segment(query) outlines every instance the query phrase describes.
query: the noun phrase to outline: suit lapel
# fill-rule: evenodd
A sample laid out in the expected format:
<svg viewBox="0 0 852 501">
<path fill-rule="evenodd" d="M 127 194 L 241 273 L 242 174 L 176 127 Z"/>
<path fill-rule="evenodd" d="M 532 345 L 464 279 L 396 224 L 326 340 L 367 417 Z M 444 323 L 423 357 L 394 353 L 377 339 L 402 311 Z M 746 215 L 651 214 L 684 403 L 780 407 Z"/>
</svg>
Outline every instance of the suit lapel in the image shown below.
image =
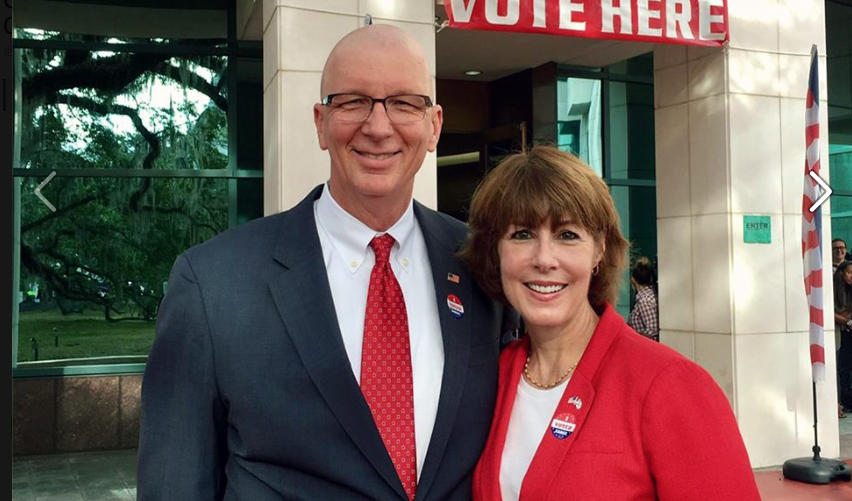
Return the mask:
<svg viewBox="0 0 852 501">
<path fill-rule="evenodd" d="M 275 304 L 306 370 L 329 407 L 361 452 L 391 487 L 404 499 L 408 499 L 383 443 L 370 412 L 351 369 L 340 332 L 318 235 L 313 210 L 314 201 L 320 196 L 322 187 L 318 187 L 294 209 L 283 215 L 274 257 L 285 269 L 270 281 L 269 286 Z"/>
<path fill-rule="evenodd" d="M 448 304 L 448 296 L 455 295 L 464 308 L 473 304 L 473 278 L 462 263 L 455 257 L 458 244 L 447 236 L 449 228 L 440 216 L 415 202 L 414 210 L 424 237 L 430 262 L 442 335 L 445 359 L 440 398 L 434 427 L 417 490 L 417 499 L 426 499 L 426 495 L 434 480 L 443 457 L 453 427 L 465 384 L 470 347 L 470 336 L 472 325 L 472 314 L 468 312 L 457 318 L 452 314 Z M 456 274 L 459 283 L 449 280 L 448 273 Z"/>
</svg>

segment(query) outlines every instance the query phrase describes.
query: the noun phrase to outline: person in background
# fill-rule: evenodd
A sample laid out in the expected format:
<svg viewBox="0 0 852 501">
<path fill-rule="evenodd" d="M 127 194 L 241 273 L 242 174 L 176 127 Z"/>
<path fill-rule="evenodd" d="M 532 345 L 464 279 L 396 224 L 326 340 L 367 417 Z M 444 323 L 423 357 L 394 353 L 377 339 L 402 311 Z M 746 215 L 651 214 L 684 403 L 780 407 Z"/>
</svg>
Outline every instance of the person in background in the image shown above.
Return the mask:
<svg viewBox="0 0 852 501">
<path fill-rule="evenodd" d="M 835 337 L 837 368 L 838 418 L 847 418 L 845 409 L 852 409 L 852 367 L 852 261 L 843 261 L 837 265 L 833 278 L 835 330 Z"/>
<path fill-rule="evenodd" d="M 839 238 L 832 239 L 832 259 L 833 273 L 836 271 L 840 263 L 847 259 L 847 246 L 844 240 Z"/>
<path fill-rule="evenodd" d="M 592 169 L 572 155 L 554 148 L 539 146 L 507 158 L 483 180 L 471 201 L 469 242 L 461 254 L 487 293 L 515 307 L 527 329 L 521 340 L 510 343 L 500 355 L 498 400 L 486 447 L 474 473 L 473 496 L 476 501 L 585 501 L 616 500 L 647 501 L 758 501 L 760 497 L 745 448 L 728 399 L 707 371 L 668 347 L 637 334 L 612 307 L 625 266 L 628 246 L 619 229 L 619 217 L 606 184 Z"/>
<path fill-rule="evenodd" d="M 655 341 L 659 341 L 659 333 L 658 310 L 656 290 L 656 276 L 648 258 L 643 256 L 636 261 L 631 272 L 631 285 L 636 291 L 634 307 L 629 316 L 628 323 L 635 331 Z"/>
</svg>

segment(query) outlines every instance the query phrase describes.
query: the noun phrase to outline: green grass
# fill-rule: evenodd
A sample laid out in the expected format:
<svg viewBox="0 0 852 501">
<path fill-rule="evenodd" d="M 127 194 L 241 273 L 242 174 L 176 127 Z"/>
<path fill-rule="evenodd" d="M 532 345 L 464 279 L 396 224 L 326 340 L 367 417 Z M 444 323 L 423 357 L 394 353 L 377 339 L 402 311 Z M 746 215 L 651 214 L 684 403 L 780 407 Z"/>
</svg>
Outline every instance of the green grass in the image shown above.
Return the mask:
<svg viewBox="0 0 852 501">
<path fill-rule="evenodd" d="M 113 323 L 107 322 L 102 315 L 91 312 L 64 316 L 57 311 L 21 313 L 19 323 L 18 362 L 32 361 L 34 355 L 30 338 L 35 337 L 39 347 L 39 360 L 50 360 L 125 355 L 148 355 L 153 342 L 155 326 L 154 322 L 132 321 Z M 59 346 L 55 348 L 54 327 L 59 335 Z"/>
</svg>

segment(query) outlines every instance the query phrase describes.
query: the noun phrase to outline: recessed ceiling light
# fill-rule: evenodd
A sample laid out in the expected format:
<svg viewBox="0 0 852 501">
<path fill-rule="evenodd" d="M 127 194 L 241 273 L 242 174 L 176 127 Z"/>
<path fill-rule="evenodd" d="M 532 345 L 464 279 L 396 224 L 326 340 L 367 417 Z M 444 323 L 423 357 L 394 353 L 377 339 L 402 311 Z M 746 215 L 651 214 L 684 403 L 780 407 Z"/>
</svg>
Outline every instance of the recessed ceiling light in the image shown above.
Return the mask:
<svg viewBox="0 0 852 501">
<path fill-rule="evenodd" d="M 464 74 L 467 76 L 478 76 L 482 74 L 482 71 L 476 70 L 469 70 L 464 72 Z"/>
</svg>

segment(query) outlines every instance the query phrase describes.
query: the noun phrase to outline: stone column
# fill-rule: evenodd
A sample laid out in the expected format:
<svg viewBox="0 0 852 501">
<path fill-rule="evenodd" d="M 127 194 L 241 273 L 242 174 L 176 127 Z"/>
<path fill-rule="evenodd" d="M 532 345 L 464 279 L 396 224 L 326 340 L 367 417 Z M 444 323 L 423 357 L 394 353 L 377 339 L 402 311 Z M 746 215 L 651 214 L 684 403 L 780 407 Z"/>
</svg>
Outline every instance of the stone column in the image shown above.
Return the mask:
<svg viewBox="0 0 852 501">
<path fill-rule="evenodd" d="M 813 418 L 808 340 L 808 310 L 804 292 L 801 249 L 801 213 L 805 154 L 804 119 L 810 48 L 816 42 L 820 51 L 822 174 L 828 180 L 824 5 L 822 0 L 757 0 L 746 2 L 729 2 L 730 46 L 714 49 L 661 45 L 655 49 L 655 96 L 660 314 L 662 341 L 704 366 L 716 379 L 732 403 L 754 468 L 780 464 L 790 458 L 811 455 Z M 820 442 L 825 458 L 839 456 L 830 257 L 831 224 L 829 203 L 823 206 L 823 253 L 824 257 L 827 381 L 818 385 Z M 770 244 L 744 244 L 743 215 L 769 216 L 771 223 Z"/>
<path fill-rule="evenodd" d="M 434 2 L 421 0 L 388 2 L 380 0 L 263 0 L 264 90 L 264 212 L 268 215 L 288 209 L 297 203 L 315 186 L 326 181 L 329 176 L 329 155 L 319 148 L 314 124 L 312 106 L 320 100 L 320 84 L 323 65 L 334 44 L 346 34 L 364 25 L 364 14 L 371 14 L 374 24 L 394 24 L 410 33 L 424 46 L 433 80 L 435 73 L 435 51 Z M 435 153 L 428 155 L 416 179 L 414 197 L 431 208 L 437 208 L 437 180 Z"/>
</svg>

